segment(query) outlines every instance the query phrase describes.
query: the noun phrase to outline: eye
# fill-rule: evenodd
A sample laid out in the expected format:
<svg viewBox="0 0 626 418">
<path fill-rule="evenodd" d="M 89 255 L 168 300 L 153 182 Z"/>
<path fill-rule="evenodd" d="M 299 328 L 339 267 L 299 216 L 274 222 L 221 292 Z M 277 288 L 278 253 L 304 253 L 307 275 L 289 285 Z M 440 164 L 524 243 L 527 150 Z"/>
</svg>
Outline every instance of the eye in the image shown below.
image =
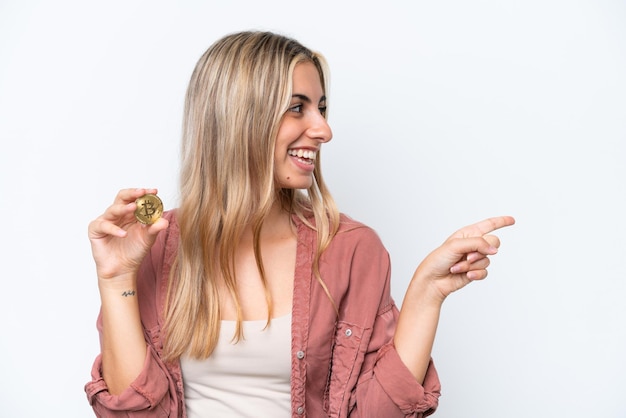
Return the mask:
<svg viewBox="0 0 626 418">
<path fill-rule="evenodd" d="M 288 111 L 296 113 L 302 113 L 302 104 L 298 104 L 298 105 L 293 106 L 288 109 Z"/>
<path fill-rule="evenodd" d="M 323 105 L 325 106 L 319 106 L 318 108 L 320 112 L 323 116 L 326 116 L 327 106 Z"/>
</svg>

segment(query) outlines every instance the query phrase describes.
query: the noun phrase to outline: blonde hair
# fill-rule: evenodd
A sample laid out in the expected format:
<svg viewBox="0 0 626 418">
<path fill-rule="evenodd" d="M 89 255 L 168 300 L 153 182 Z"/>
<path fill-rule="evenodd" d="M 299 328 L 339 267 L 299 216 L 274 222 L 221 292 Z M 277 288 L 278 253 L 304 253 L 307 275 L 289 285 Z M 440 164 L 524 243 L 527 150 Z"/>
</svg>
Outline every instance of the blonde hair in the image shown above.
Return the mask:
<svg viewBox="0 0 626 418">
<path fill-rule="evenodd" d="M 180 231 L 180 246 L 171 272 L 165 312 L 165 331 L 164 358 L 173 361 L 185 353 L 200 359 L 208 357 L 216 346 L 220 325 L 220 309 L 216 278 L 223 279 L 237 307 L 237 323 L 236 340 L 242 337 L 241 321 L 242 317 L 234 273 L 234 253 L 246 225 L 252 225 L 257 266 L 265 284 L 265 276 L 260 254 L 260 230 L 266 216 L 277 198 L 284 208 L 297 215 L 307 225 L 317 231 L 318 243 L 313 269 L 318 280 L 330 297 L 319 273 L 319 258 L 337 232 L 339 225 L 339 212 L 323 180 L 318 158 L 314 173 L 314 181 L 306 194 L 299 190 L 279 189 L 274 176 L 274 150 L 277 133 L 283 115 L 288 108 L 291 96 L 293 70 L 299 62 L 312 62 L 318 70 L 323 88 L 327 95 L 328 71 L 324 58 L 292 39 L 269 32 L 241 32 L 226 36 L 215 43 L 202 55 L 193 72 L 186 95 L 183 125 L 181 184 L 181 202 L 177 215 Z M 272 310 L 271 298 L 265 285 L 269 322 Z"/>
</svg>

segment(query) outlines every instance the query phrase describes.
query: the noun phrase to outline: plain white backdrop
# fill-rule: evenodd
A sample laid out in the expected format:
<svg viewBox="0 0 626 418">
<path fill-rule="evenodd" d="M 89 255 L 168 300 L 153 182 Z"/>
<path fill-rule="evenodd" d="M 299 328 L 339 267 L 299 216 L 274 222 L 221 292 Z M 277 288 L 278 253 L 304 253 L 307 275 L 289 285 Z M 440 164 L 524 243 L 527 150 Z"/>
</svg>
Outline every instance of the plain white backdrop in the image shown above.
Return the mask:
<svg viewBox="0 0 626 418">
<path fill-rule="evenodd" d="M 614 0 L 351 1 L 279 2 L 275 0 L 218 2 L 111 1 L 107 2 L 0 0 L 0 216 L 2 221 L 0 249 L 0 415 L 4 417 L 93 417 L 83 391 L 98 345 L 95 321 L 100 303 L 86 231 L 88 222 L 104 210 L 121 187 L 158 187 L 167 208 L 176 207 L 179 145 L 183 96 L 194 63 L 210 44 L 225 33 L 246 29 L 267 29 L 290 35 L 326 55 L 331 67 L 330 120 L 335 139 L 323 150 L 324 175 L 343 211 L 377 229 L 392 256 L 394 294 L 399 305 L 412 272 L 422 258 L 457 228 L 493 215 L 515 215 L 518 224 L 501 232 L 502 246 L 491 267 L 489 278 L 452 295 L 445 305 L 433 354 L 444 388 L 436 418 L 626 417 L 626 302 L 626 164 L 626 2 Z"/>
</svg>

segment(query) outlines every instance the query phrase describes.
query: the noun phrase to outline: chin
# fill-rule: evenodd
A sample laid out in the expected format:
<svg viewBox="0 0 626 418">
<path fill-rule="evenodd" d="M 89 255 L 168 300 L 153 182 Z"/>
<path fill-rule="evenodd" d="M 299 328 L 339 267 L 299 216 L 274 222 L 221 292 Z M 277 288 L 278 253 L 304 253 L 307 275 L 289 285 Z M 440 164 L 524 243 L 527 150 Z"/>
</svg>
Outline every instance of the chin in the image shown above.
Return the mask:
<svg viewBox="0 0 626 418">
<path fill-rule="evenodd" d="M 312 181 L 289 181 L 291 182 L 281 183 L 279 184 L 281 188 L 285 189 L 304 190 L 305 190 L 311 187 L 312 183 Z"/>
</svg>

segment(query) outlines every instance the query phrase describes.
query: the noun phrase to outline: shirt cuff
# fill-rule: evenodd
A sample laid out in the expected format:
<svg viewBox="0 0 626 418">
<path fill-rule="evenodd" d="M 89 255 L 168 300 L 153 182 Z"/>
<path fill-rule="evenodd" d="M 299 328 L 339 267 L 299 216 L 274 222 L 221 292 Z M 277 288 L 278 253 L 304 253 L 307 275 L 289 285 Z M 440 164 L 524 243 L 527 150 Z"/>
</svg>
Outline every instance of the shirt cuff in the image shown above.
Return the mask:
<svg viewBox="0 0 626 418">
<path fill-rule="evenodd" d="M 111 395 L 103 378 L 101 369 L 102 363 L 101 354 L 97 357 L 92 369 L 92 381 L 85 386 L 85 390 L 89 401 L 92 406 L 97 403 L 110 410 L 120 411 L 124 410 L 129 411 L 135 411 L 152 408 L 159 404 L 167 393 L 169 389 L 169 385 L 167 377 L 154 357 L 151 348 L 147 347 L 146 357 L 142 371 L 132 383 L 123 391 L 118 395 Z"/>
<path fill-rule="evenodd" d="M 374 376 L 388 397 L 407 415 L 419 412 L 429 416 L 437 407 L 441 389 L 437 373 L 431 358 L 425 377 L 423 385 L 420 385 L 413 375 L 403 363 L 391 342 L 380 349 L 374 370 Z"/>
</svg>

